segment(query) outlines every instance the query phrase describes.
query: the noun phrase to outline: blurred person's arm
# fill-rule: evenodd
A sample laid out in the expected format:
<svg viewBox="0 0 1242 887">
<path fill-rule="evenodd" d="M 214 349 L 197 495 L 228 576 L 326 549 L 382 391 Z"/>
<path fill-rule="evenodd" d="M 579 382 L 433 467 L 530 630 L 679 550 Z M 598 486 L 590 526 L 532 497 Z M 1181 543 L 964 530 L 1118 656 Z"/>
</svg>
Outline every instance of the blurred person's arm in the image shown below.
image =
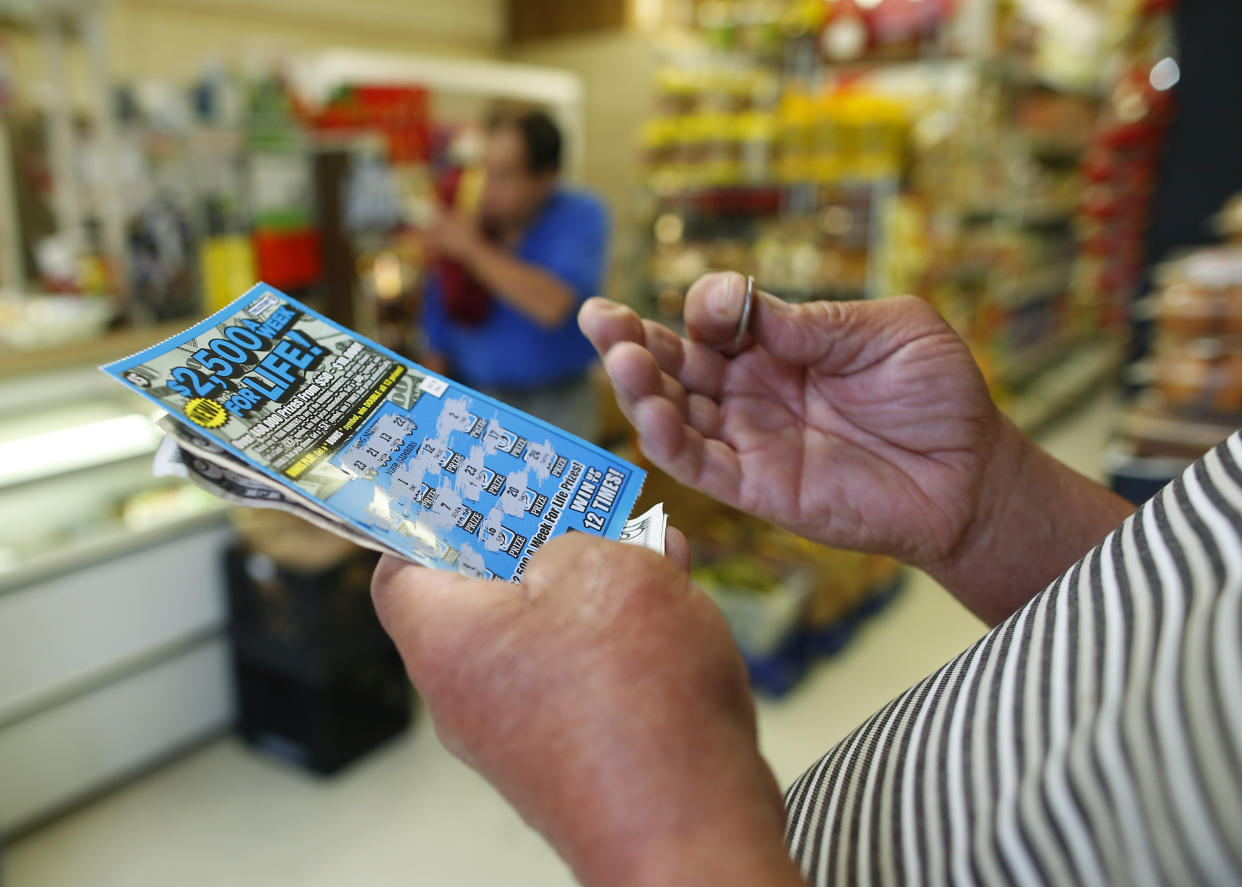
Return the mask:
<svg viewBox="0 0 1242 887">
<path fill-rule="evenodd" d="M 996 407 L 966 345 L 929 305 L 914 298 L 794 305 L 757 293 L 750 330 L 739 348 L 733 344 L 743 308 L 746 280 L 738 274 L 715 274 L 701 280 L 689 291 L 685 311 L 687 340 L 619 305 L 596 299 L 584 306 L 580 325 L 602 355 L 622 409 L 637 429 L 644 454 L 677 480 L 729 504 L 829 546 L 888 554 L 929 572 L 986 622 L 995 624 L 1020 607 L 1114 529 L 1135 509 L 1131 504 L 1051 458 L 1020 432 Z"/>
<path fill-rule="evenodd" d="M 571 286 L 550 271 L 519 259 L 484 238 L 474 223 L 452 212 L 445 212 L 436 224 L 422 233 L 423 240 L 436 252 L 461 262 L 492 296 L 525 315 L 542 326 L 552 329 L 559 328 L 575 313 L 580 303 Z"/>
<path fill-rule="evenodd" d="M 474 274 L 493 296 L 548 329 L 558 329 L 572 317 L 580 303 L 571 288 L 553 274 L 541 267 L 521 260 L 483 240 L 464 259 Z"/>
</svg>

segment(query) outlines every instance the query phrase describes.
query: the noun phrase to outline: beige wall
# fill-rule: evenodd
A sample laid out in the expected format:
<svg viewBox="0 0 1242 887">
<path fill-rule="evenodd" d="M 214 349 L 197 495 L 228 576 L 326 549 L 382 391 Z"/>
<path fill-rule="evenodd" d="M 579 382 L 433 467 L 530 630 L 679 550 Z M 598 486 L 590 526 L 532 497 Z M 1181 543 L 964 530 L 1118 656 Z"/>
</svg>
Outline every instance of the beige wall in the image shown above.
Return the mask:
<svg viewBox="0 0 1242 887">
<path fill-rule="evenodd" d="M 254 52 L 289 52 L 337 46 L 354 46 L 383 50 L 481 55 L 497 52 L 503 37 L 503 0 L 303 0 L 113 0 L 111 39 L 114 63 L 120 75 L 191 76 L 206 55 L 227 58 Z"/>
<path fill-rule="evenodd" d="M 650 111 L 651 80 L 659 58 L 652 39 L 632 30 L 606 34 L 556 39 L 512 49 L 508 55 L 514 61 L 565 68 L 579 74 L 585 82 L 585 117 L 586 153 L 582 183 L 602 195 L 610 207 L 614 229 L 613 250 L 613 293 L 623 296 L 628 265 L 639 234 L 634 202 L 639 184 L 637 133 Z"/>
<path fill-rule="evenodd" d="M 188 80 L 201 71 L 206 60 L 239 63 L 301 51 L 344 46 L 393 51 L 492 57 L 499 53 L 504 35 L 504 0 L 110 0 L 106 19 L 111 68 L 118 77 Z M 37 99 L 39 82 L 45 77 L 44 59 L 36 37 L 27 31 L 7 34 L 6 47 L 14 59 L 22 88 Z M 74 47 L 70 60 L 77 94 L 85 95 L 85 76 L 81 50 Z"/>
</svg>

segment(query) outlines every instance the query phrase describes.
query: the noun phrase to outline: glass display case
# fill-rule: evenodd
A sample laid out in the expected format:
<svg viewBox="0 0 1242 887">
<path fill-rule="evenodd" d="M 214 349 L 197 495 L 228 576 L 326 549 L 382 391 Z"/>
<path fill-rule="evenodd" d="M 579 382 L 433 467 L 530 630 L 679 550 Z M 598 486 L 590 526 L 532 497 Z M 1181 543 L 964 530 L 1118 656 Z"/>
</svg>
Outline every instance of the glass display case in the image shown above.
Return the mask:
<svg viewBox="0 0 1242 887">
<path fill-rule="evenodd" d="M 0 833 L 12 834 L 230 725 L 235 711 L 225 630 L 227 619 L 221 557 L 232 536 L 221 502 L 180 480 L 152 477 L 152 458 L 160 439 L 147 406 L 97 371 L 97 364 L 137 350 L 162 332 L 149 329 L 34 352 L 0 351 Z"/>
<path fill-rule="evenodd" d="M 129 552 L 219 520 L 222 512 L 219 501 L 182 481 L 152 477 L 151 460 L 161 436 L 152 424 L 150 407 L 102 375 L 88 359 L 66 369 L 24 372 L 22 363 L 8 364 L 0 357 L 0 528 L 0 589 L 21 586 L 61 571 L 79 568 L 101 558 Z M 90 352 L 105 352 L 97 344 Z"/>
</svg>

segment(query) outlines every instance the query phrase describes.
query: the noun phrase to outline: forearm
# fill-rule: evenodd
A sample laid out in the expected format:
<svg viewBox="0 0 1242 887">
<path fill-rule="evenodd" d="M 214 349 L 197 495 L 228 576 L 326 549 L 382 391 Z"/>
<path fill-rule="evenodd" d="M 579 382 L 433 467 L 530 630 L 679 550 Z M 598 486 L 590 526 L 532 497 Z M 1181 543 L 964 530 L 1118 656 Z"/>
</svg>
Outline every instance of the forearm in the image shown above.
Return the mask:
<svg viewBox="0 0 1242 887">
<path fill-rule="evenodd" d="M 516 258 L 506 252 L 483 242 L 474 250 L 469 258 L 470 269 L 479 280 L 495 297 L 544 326 L 554 329 L 563 324 L 575 310 L 576 300 L 570 288 L 551 273 Z"/>
<path fill-rule="evenodd" d="M 558 846 L 582 882 L 590 887 L 660 887 L 670 884 L 693 887 L 806 887 L 783 841 L 784 815 L 778 796 L 758 802 L 753 793 L 725 798 L 712 790 L 700 790 L 677 800 L 662 792 L 663 797 L 652 798 L 643 822 L 634 829 L 621 828 L 604 833 L 580 820 L 572 839 Z M 666 819 L 664 805 L 687 804 L 690 815 Z"/>
<path fill-rule="evenodd" d="M 623 749 L 604 752 L 618 728 L 596 727 L 571 739 L 567 753 L 559 755 L 560 778 L 545 778 L 536 794 L 505 792 L 572 867 L 579 881 L 588 887 L 755 887 L 805 887 L 784 843 L 785 809 L 781 790 L 759 750 L 749 689 L 699 685 L 683 679 L 684 686 L 672 691 L 664 684 L 635 686 L 634 693 L 609 701 L 625 713 L 626 730 L 632 730 Z M 693 737 L 668 731 L 654 701 L 662 698 L 679 717 L 703 726 Z M 726 698 L 735 717 L 725 721 L 711 714 L 719 698 Z M 729 664 L 730 671 L 744 675 L 740 660 Z M 669 603 L 667 611 L 675 615 L 678 606 Z M 590 692 L 577 681 L 576 692 Z"/>
<path fill-rule="evenodd" d="M 702 828 L 692 835 L 674 836 L 645 851 L 644 857 L 624 873 L 613 871 L 607 877 L 588 881 L 591 886 L 616 884 L 637 887 L 662 887 L 674 884 L 680 887 L 807 887 L 783 842 L 783 831 L 767 828 L 761 833 L 756 829 Z"/>
<path fill-rule="evenodd" d="M 998 624 L 1068 569 L 1136 510 L 1132 504 L 1056 460 L 1021 433 L 1008 419 L 1004 420 L 983 481 L 980 508 L 954 551 L 937 563 L 922 566 L 955 595 L 962 603 L 989 624 Z"/>
</svg>

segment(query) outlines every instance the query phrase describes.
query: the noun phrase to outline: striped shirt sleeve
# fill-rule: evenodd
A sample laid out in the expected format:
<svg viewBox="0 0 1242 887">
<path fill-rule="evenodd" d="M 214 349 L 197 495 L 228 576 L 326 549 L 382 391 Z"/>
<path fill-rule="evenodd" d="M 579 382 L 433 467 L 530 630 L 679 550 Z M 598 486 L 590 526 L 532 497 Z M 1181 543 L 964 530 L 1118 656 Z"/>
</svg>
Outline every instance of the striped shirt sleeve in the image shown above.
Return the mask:
<svg viewBox="0 0 1242 887">
<path fill-rule="evenodd" d="M 884 708 L 808 770 L 786 793 L 788 848 L 809 883 L 875 885 L 1023 884 L 1230 885 L 1242 884 L 1242 438 L 1235 434 L 1155 497 L 1068 572 L 964 653 Z"/>
</svg>

